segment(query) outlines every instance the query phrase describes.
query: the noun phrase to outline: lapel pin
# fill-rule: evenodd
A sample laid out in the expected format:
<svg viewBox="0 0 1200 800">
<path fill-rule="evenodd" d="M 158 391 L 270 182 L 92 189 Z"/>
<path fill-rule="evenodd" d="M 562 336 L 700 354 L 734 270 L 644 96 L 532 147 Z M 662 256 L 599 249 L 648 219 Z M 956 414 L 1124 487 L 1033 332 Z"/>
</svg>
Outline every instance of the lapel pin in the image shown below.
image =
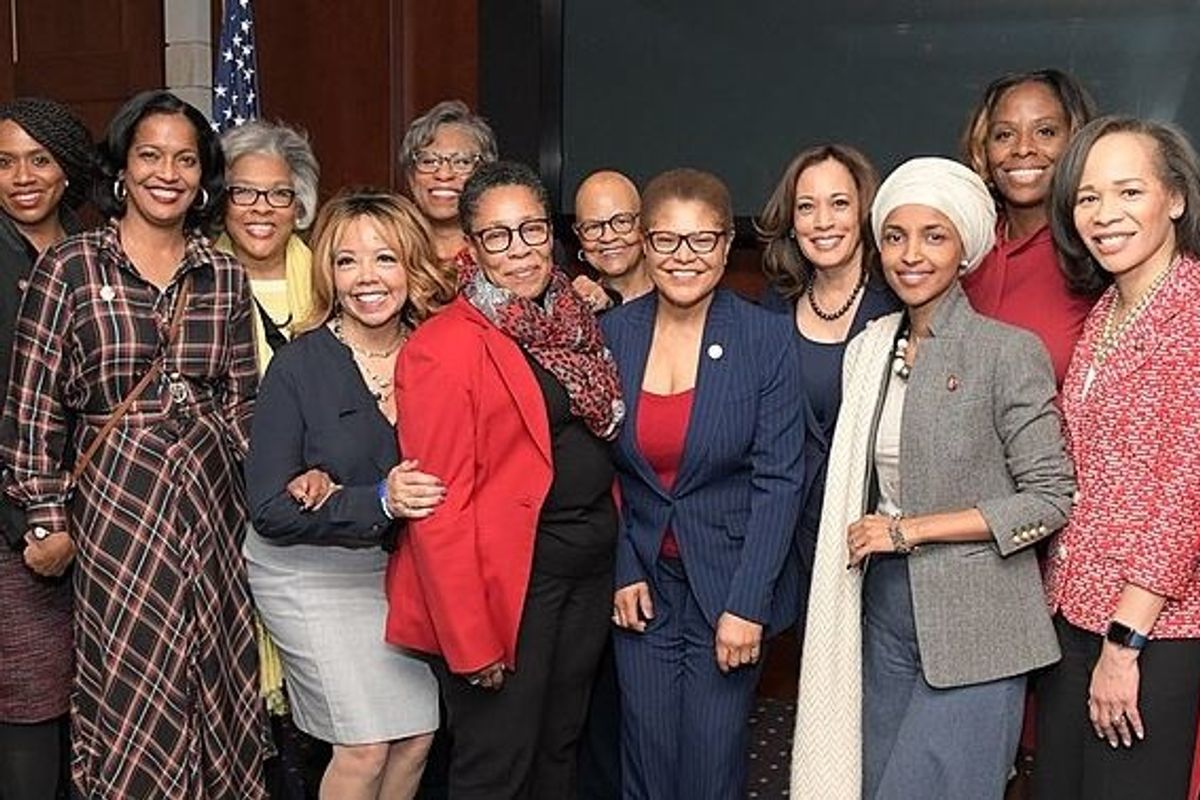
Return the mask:
<svg viewBox="0 0 1200 800">
<path fill-rule="evenodd" d="M 953 374 L 949 374 L 947 381 L 947 389 L 952 392 L 956 391 L 959 385 L 958 378 Z"/>
<path fill-rule="evenodd" d="M 106 302 L 112 302 L 117 294 L 111 285 L 103 285 L 99 291 L 100 298 Z"/>
<path fill-rule="evenodd" d="M 707 354 L 710 359 L 714 360 L 718 360 L 723 357 L 724 352 L 723 348 L 720 344 L 714 343 L 707 348 Z"/>
</svg>

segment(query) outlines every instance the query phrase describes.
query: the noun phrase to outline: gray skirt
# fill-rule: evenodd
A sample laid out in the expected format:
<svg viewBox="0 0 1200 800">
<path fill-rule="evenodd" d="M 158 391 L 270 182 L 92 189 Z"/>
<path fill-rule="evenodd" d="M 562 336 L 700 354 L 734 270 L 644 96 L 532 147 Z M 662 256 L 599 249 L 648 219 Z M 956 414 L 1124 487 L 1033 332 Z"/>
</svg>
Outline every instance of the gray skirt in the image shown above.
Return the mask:
<svg viewBox="0 0 1200 800">
<path fill-rule="evenodd" d="M 275 546 L 248 528 L 243 549 L 251 592 L 264 624 L 279 648 L 290 703 L 296 726 L 315 737 L 339 745 L 377 743 L 429 732 L 438 727 L 438 686 L 426 664 L 383 641 L 387 606 L 383 581 L 388 555 L 379 548 L 361 549 L 307 545 Z"/>
</svg>

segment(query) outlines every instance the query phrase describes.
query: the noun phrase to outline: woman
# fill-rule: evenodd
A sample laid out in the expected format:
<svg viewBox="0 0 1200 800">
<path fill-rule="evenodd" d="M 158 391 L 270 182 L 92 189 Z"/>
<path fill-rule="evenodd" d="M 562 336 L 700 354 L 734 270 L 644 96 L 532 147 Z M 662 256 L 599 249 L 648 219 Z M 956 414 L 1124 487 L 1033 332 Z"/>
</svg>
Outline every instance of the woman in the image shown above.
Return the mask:
<svg viewBox="0 0 1200 800">
<path fill-rule="evenodd" d="M 5 800 L 36 800 L 54 796 L 69 756 L 63 747 L 73 666 L 70 580 L 58 577 L 69 564 L 70 545 L 65 536 L 37 539 L 29 535 L 21 515 L 5 502 L 2 532 L 10 547 L 0 546 L 0 606 L 5 620 L 0 627 L 0 782 Z M 82 205 L 91 189 L 94 154 L 90 133 L 74 113 L 54 100 L 21 98 L 0 106 L 0 287 L 0 362 L 5 370 L 10 362 L 19 302 L 33 264 L 39 255 L 80 228 L 73 211 Z"/>
<path fill-rule="evenodd" d="M 431 227 L 439 260 L 451 265 L 468 250 L 469 234 L 460 221 L 459 204 L 464 184 L 480 165 L 497 161 L 497 145 L 493 131 L 483 118 L 472 113 L 463 101 L 447 100 L 437 104 L 409 126 L 401 146 L 400 160 L 410 195 Z"/>
<path fill-rule="evenodd" d="M 249 287 L 235 260 L 213 251 L 198 231 L 221 203 L 224 160 L 210 125 L 199 111 L 163 90 L 132 97 L 114 116 L 99 154 L 104 177 L 94 199 L 111 221 L 102 229 L 70 238 L 47 250 L 32 271 L 18 321 L 6 414 L 14 434 L 4 439 L 0 452 L 11 473 L 8 494 L 26 509 L 33 536 L 60 537 L 77 551 L 74 585 L 77 670 L 71 703 L 74 790 L 85 797 L 261 798 L 262 733 L 255 688 L 256 663 L 252 613 L 238 549 L 245 521 L 240 461 L 247 445 L 256 379 Z"/>
<path fill-rule="evenodd" d="M 420 509 L 437 501 L 441 490 L 435 483 L 395 484 L 389 496 L 386 478 L 398 460 L 391 428 L 396 412 L 391 380 L 397 356 L 412 329 L 453 296 L 453 279 L 436 260 L 425 221 L 409 200 L 388 193 L 361 191 L 341 194 L 325 206 L 316 226 L 312 313 L 297 326 L 307 332 L 273 359 L 259 396 L 246 472 L 253 526 L 244 545 L 254 598 L 269 632 L 280 648 L 296 725 L 306 733 L 334 744 L 334 754 L 320 787 L 324 798 L 413 798 L 437 720 L 437 685 L 427 666 L 381 641 L 385 614 L 384 571 L 393 535 L 392 518 L 424 516 Z"/>
<path fill-rule="evenodd" d="M 459 296 L 446 310 L 420 328 L 401 352 L 396 371 L 400 451 L 445 482 L 445 500 L 430 517 L 411 521 L 389 566 L 387 639 L 394 644 L 429 654 L 439 681 L 453 739 L 449 791 L 453 798 L 573 798 L 576 747 L 591 684 L 608 629 L 617 520 L 611 494 L 613 474 L 607 441 L 614 437 L 624 413 L 617 373 L 591 312 L 551 261 L 552 232 L 548 194 L 536 175 L 522 164 L 499 162 L 481 166 L 464 187 L 460 208 L 472 255 L 459 276 Z"/>
<path fill-rule="evenodd" d="M 871 325 L 846 349 L 843 403 L 832 449 L 802 663 L 791 795 L 803 798 L 1001 798 L 1021 727 L 1025 673 L 1056 661 L 1060 653 L 1039 588 L 1038 566 L 1031 546 L 1062 526 L 1074 487 L 1060 434 L 1052 366 L 1036 336 L 974 313 L 958 284 L 958 275 L 977 264 L 991 248 L 996 214 L 989 193 L 977 174 L 946 158 L 917 158 L 898 167 L 882 184 L 872 207 L 872 227 L 886 279 L 906 308 Z"/>
<path fill-rule="evenodd" d="M 900 305 L 880 275 L 877 251 L 870 236 L 869 213 L 878 183 L 877 172 L 862 153 L 844 144 L 829 144 L 803 150 L 789 163 L 755 227 L 764 246 L 763 270 L 768 282 L 760 303 L 766 309 L 789 316 L 797 328 L 803 381 L 813 414 L 805 455 L 805 473 L 809 482 L 797 530 L 801 569 L 801 595 L 805 597 L 811 578 L 825 482 L 825 469 L 841 399 L 841 375 L 846 343 L 863 329 L 868 321 L 896 310 Z"/>
<path fill-rule="evenodd" d="M 576 221 L 572 227 L 579 241 L 578 260 L 596 275 L 595 281 L 587 274 L 579 274 L 573 281 L 573 286 L 595 310 L 602 311 L 646 294 L 654 288 L 645 272 L 641 233 L 638 221 L 641 205 L 637 187 L 628 177 L 617 171 L 602 169 L 591 173 L 579 184 L 575 196 Z"/>
<path fill-rule="evenodd" d="M 990 188 L 999 209 L 994 247 L 975 270 L 962 277 L 962 286 L 976 311 L 984 315 L 1029 330 L 1039 336 L 1051 355 L 1058 386 L 1062 384 L 1072 352 L 1096 295 L 1071 290 L 1064 277 L 1048 225 L 1048 200 L 1054 169 L 1073 135 L 1094 116 L 1094 106 L 1086 90 L 1071 76 L 1053 68 L 1006 75 L 988 85 L 963 134 L 963 157 Z"/>
<path fill-rule="evenodd" d="M 1092 291 L 1108 286 L 1088 319 L 1064 384 L 1063 403 L 1070 451 L 1081 488 L 1067 526 L 1049 553 L 1046 587 L 1064 654 L 1063 661 L 1039 681 L 1038 746 L 1034 796 L 1045 798 L 1186 797 L 1200 698 L 1200 541 L 1200 413 L 1194 381 L 1200 369 L 1200 169 L 1188 139 L 1173 125 L 1109 116 L 1087 125 L 1064 154 L 1052 194 L 1052 226 L 1073 286 Z"/>
<path fill-rule="evenodd" d="M 693 169 L 676 169 L 657 176 L 644 188 L 642 224 L 647 266 L 656 291 L 607 314 L 602 325 L 619 366 L 631 416 L 615 448 L 623 521 L 618 547 L 613 619 L 618 628 L 614 642 L 622 701 L 622 771 L 626 798 L 698 800 L 738 797 L 745 789 L 748 724 L 765 638 L 794 622 L 799 594 L 791 544 L 801 500 L 806 405 L 792 324 L 718 288 L 732 244 L 733 224 L 729 192 L 716 176 Z"/>
<path fill-rule="evenodd" d="M 309 317 L 312 303 L 311 252 L 298 234 L 309 229 L 317 213 L 319 166 L 305 135 L 285 125 L 252 121 L 226 131 L 221 140 L 226 162 L 226 203 L 223 221 L 224 233 L 215 244 L 219 250 L 231 253 L 245 268 L 251 287 L 255 308 L 255 328 L 260 374 L 264 373 L 274 351 L 291 338 L 296 325 Z"/>
</svg>

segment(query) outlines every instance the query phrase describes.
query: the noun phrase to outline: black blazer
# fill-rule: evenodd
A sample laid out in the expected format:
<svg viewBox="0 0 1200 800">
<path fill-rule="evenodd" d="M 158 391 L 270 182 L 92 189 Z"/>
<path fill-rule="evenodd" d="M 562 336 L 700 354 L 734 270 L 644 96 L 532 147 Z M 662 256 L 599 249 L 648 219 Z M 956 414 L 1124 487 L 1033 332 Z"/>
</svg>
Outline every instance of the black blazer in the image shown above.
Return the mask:
<svg viewBox="0 0 1200 800">
<path fill-rule="evenodd" d="M 305 543 L 359 547 L 378 546 L 388 539 L 394 525 L 384 514 L 376 486 L 399 460 L 395 434 L 367 388 L 348 348 L 323 326 L 290 342 L 275 354 L 260 385 L 253 423 L 250 450 L 245 466 L 247 492 L 252 522 L 258 534 L 279 544 Z M 287 482 L 314 466 L 323 470 L 342 488 L 318 511 L 304 511 L 286 491 Z"/>
</svg>

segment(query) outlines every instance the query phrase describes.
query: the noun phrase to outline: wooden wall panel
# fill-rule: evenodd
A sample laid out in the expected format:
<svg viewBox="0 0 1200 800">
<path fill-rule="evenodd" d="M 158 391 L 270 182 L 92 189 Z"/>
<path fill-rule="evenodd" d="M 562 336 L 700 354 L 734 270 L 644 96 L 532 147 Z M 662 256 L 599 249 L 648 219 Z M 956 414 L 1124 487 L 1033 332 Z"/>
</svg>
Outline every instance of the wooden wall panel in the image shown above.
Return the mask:
<svg viewBox="0 0 1200 800">
<path fill-rule="evenodd" d="M 40 95 L 60 100 L 76 109 L 96 135 L 102 131 L 117 108 L 136 92 L 164 85 L 164 40 L 162 0 L 89 0 L 85 4 L 74 0 L 5 0 L 3 26 L 7 63 L 13 65 L 10 81 L 0 71 L 0 88 L 6 98 L 23 95 Z M 11 24 L 16 19 L 16 58 L 13 64 Z"/>
<path fill-rule="evenodd" d="M 401 182 L 397 162 L 399 142 L 408 123 L 436 101 L 448 97 L 460 97 L 472 104 L 477 96 L 477 41 L 475 0 L 357 0 L 353 3 L 331 3 L 326 0 L 255 0 L 261 102 L 264 118 L 283 120 L 307 129 L 322 168 L 321 194 L 324 199 L 346 184 L 370 184 L 400 188 Z"/>
</svg>

